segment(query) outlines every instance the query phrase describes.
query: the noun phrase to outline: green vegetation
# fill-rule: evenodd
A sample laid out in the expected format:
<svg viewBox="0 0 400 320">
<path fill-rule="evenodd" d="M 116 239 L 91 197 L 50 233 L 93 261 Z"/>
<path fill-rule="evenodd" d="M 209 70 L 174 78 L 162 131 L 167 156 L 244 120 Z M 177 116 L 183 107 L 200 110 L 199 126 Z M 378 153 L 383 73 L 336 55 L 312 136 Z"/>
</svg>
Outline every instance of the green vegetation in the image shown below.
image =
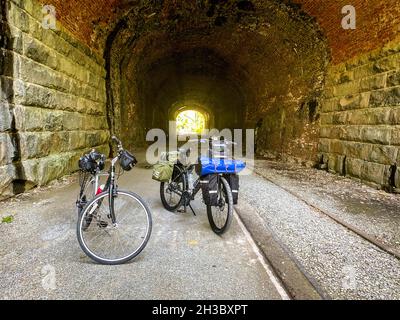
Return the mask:
<svg viewBox="0 0 400 320">
<path fill-rule="evenodd" d="M 11 214 L 10 216 L 3 217 L 1 223 L 8 223 L 8 224 L 13 222 L 14 218 Z"/>
</svg>

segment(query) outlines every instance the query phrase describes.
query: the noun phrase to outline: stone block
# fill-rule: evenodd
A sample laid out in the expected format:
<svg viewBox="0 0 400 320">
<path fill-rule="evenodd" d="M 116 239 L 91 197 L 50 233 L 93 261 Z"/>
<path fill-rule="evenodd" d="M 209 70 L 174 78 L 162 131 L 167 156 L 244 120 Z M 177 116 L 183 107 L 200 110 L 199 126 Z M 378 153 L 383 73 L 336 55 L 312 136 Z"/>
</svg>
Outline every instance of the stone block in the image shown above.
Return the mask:
<svg viewBox="0 0 400 320">
<path fill-rule="evenodd" d="M 362 169 L 364 162 L 363 160 L 346 157 L 346 174 L 352 177 L 359 178 L 361 178 Z"/>
<path fill-rule="evenodd" d="M 0 94 L 0 103 L 12 103 L 14 99 L 14 83 L 12 79 L 5 77 L 0 75 L 0 83 L 1 87 Z"/>
<path fill-rule="evenodd" d="M 20 106 L 22 105 L 18 105 L 14 108 L 15 122 L 15 126 L 17 130 L 26 131 L 39 131 L 43 130 L 43 110 L 39 108 Z"/>
<path fill-rule="evenodd" d="M 8 102 L 4 101 L 5 102 L 0 102 L 0 132 L 8 131 L 11 130 L 12 126 L 12 122 L 13 118 L 12 111 Z"/>
<path fill-rule="evenodd" d="M 330 143 L 329 152 L 339 154 L 343 154 L 344 152 L 344 148 L 343 141 L 337 139 L 333 139 L 329 141 L 331 142 Z"/>
<path fill-rule="evenodd" d="M 35 61 L 48 67 L 56 70 L 58 66 L 59 60 L 58 61 L 59 56 L 55 51 L 44 45 L 44 44 L 28 35 L 24 34 L 23 36 L 24 54 L 27 57 Z"/>
<path fill-rule="evenodd" d="M 400 123 L 400 108 L 390 108 L 390 124 L 395 125 L 399 125 Z"/>
<path fill-rule="evenodd" d="M 12 182 L 15 178 L 15 169 L 14 165 L 10 164 L 6 165 L 0 166 L 0 200 L 2 200 L 13 195 L 14 194 L 12 186 Z"/>
<path fill-rule="evenodd" d="M 72 131 L 74 130 L 78 130 L 82 129 L 84 116 L 78 113 L 74 112 L 64 112 L 62 115 L 62 121 L 64 130 Z"/>
<path fill-rule="evenodd" d="M 321 105 L 321 112 L 331 112 L 340 110 L 339 102 L 338 99 L 335 98 L 335 99 L 322 100 Z"/>
<path fill-rule="evenodd" d="M 341 155 L 337 155 L 329 154 L 328 159 L 328 171 L 332 173 L 344 174 L 344 170 L 345 156 Z"/>
<path fill-rule="evenodd" d="M 391 131 L 391 141 L 390 141 L 392 145 L 400 146 L 400 127 L 398 126 L 392 126 Z"/>
<path fill-rule="evenodd" d="M 70 151 L 69 144 L 69 132 L 65 131 L 61 131 L 59 132 L 53 132 L 50 139 L 51 145 L 50 153 L 53 154 L 61 153 Z"/>
<path fill-rule="evenodd" d="M 13 142 L 13 140 L 10 134 L 8 133 L 0 133 L 0 166 L 3 166 L 11 163 L 13 160 L 15 156 L 15 146 Z"/>
<path fill-rule="evenodd" d="M 373 65 L 371 64 L 367 64 L 354 69 L 354 78 L 357 79 L 361 79 L 367 77 L 368 77 L 374 74 L 373 67 Z"/>
<path fill-rule="evenodd" d="M 8 7 L 8 22 L 19 29 L 24 32 L 29 33 L 29 15 L 16 5 L 15 5 L 13 1 L 8 1 L 9 6 Z"/>
<path fill-rule="evenodd" d="M 385 87 L 386 85 L 387 74 L 385 72 L 384 74 L 380 74 L 376 76 L 368 77 L 361 80 L 360 84 L 360 88 L 362 91 L 366 91 L 377 90 Z"/>
<path fill-rule="evenodd" d="M 387 77 L 387 86 L 390 87 L 395 86 L 399 86 L 400 84 L 400 71 L 392 71 L 394 72 L 390 72 Z"/>
<path fill-rule="evenodd" d="M 360 92 L 360 81 L 356 80 L 357 81 L 354 81 L 338 85 L 333 88 L 334 96 L 338 97 L 352 95 L 356 94 Z"/>
<path fill-rule="evenodd" d="M 349 113 L 348 118 L 348 124 L 353 125 L 371 125 L 378 124 L 376 125 L 385 124 L 390 124 L 391 122 L 392 113 L 390 108 L 380 108 L 378 109 L 367 109 L 355 110 Z"/>
<path fill-rule="evenodd" d="M 364 160 L 368 160 L 369 158 L 372 146 L 371 144 L 362 143 L 358 142 L 345 141 L 344 143 L 343 141 L 343 148 L 344 150 L 342 154 L 343 154 L 351 158 L 361 159 Z"/>
<path fill-rule="evenodd" d="M 322 113 L 320 116 L 320 121 L 321 125 L 328 125 L 333 124 L 333 113 Z"/>
<path fill-rule="evenodd" d="M 377 184 L 383 186 L 388 184 L 388 180 L 386 174 L 386 167 L 385 165 L 371 162 L 364 162 L 363 167 L 362 165 L 361 179 L 363 180 L 372 182 Z"/>
<path fill-rule="evenodd" d="M 50 155 L 50 150 L 54 147 L 53 142 L 51 138 L 53 134 L 50 132 L 19 132 L 20 139 L 21 159 L 23 160 L 35 158 L 41 158 Z"/>
<path fill-rule="evenodd" d="M 370 105 L 371 107 L 392 106 L 396 106 L 400 105 L 400 87 L 393 87 L 395 88 L 391 88 L 383 90 L 375 91 L 371 92 L 370 101 Z"/>
<path fill-rule="evenodd" d="M 373 65 L 373 69 L 375 73 L 380 73 L 398 69 L 400 69 L 400 54 L 394 54 L 379 60 Z"/>
<path fill-rule="evenodd" d="M 329 153 L 329 145 L 330 147 L 329 141 L 331 140 L 327 139 L 319 139 L 318 150 L 319 152 L 324 153 Z"/>
<path fill-rule="evenodd" d="M 370 127 L 366 127 L 362 128 L 362 133 L 363 141 L 376 144 L 390 144 L 391 140 L 391 128 L 389 127 L 381 127 L 368 126 Z"/>
<path fill-rule="evenodd" d="M 38 171 L 38 167 L 40 159 L 32 159 L 22 160 L 21 164 L 23 169 L 23 176 L 22 178 L 27 181 L 29 181 L 36 185 L 38 184 L 39 175 Z"/>
<path fill-rule="evenodd" d="M 371 152 L 370 152 L 368 161 L 387 165 L 392 165 L 397 162 L 398 152 L 398 147 L 393 146 L 371 145 Z"/>
<path fill-rule="evenodd" d="M 345 112 L 337 112 L 332 114 L 332 124 L 340 125 L 347 124 L 348 122 L 349 113 Z"/>
<path fill-rule="evenodd" d="M 85 140 L 86 132 L 84 131 L 70 131 L 68 137 L 68 144 L 69 150 L 67 151 L 71 151 L 83 149 L 86 147 L 86 138 Z"/>
<path fill-rule="evenodd" d="M 37 181 L 39 185 L 46 185 L 51 181 L 59 178 L 68 173 L 69 173 L 69 159 L 71 155 L 68 153 L 62 153 L 64 154 L 53 155 L 43 158 L 39 159 L 38 162 L 37 177 Z"/>
<path fill-rule="evenodd" d="M 352 141 L 361 141 L 362 139 L 362 131 L 360 126 L 345 126 L 341 128 L 342 130 L 342 135 L 339 137 L 342 139 Z"/>
<path fill-rule="evenodd" d="M 48 131 L 59 131 L 63 130 L 63 116 L 64 112 L 58 111 L 47 110 L 43 111 L 43 120 L 42 124 L 43 126 L 43 130 Z"/>
</svg>

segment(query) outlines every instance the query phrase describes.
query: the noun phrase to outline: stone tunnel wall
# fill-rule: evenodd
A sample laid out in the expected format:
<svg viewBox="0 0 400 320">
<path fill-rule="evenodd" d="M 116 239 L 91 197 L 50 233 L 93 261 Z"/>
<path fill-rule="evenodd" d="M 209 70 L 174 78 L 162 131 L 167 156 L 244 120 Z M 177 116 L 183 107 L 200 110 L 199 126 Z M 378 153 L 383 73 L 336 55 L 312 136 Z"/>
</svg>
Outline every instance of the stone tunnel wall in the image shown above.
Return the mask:
<svg viewBox="0 0 400 320">
<path fill-rule="evenodd" d="M 32 186 L 45 184 L 77 169 L 77 161 L 80 155 L 92 147 L 97 147 L 104 152 L 108 152 L 108 125 L 106 116 L 105 75 L 103 59 L 78 41 L 58 23 L 58 31 L 43 29 L 42 24 L 43 17 L 42 5 L 33 0 L 2 0 L 2 33 L 1 60 L 0 153 L 0 198 L 19 193 Z"/>
<path fill-rule="evenodd" d="M 400 162 L 399 148 L 400 144 L 400 41 L 388 43 L 383 49 L 376 50 L 330 68 L 321 109 L 321 121 L 319 150 L 322 161 L 330 172 L 338 173 L 356 178 L 379 187 L 400 187 L 400 178 L 399 169 L 395 169 Z"/>
</svg>

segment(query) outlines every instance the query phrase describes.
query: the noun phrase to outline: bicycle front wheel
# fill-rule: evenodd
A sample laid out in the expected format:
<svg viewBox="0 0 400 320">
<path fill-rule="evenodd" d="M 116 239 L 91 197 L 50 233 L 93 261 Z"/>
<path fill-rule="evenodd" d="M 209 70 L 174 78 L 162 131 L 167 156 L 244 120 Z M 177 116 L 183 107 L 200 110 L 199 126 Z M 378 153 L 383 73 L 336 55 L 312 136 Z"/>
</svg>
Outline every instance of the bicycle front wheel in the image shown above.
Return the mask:
<svg viewBox="0 0 400 320">
<path fill-rule="evenodd" d="M 109 193 L 104 191 L 87 204 L 78 220 L 77 229 L 77 235 L 79 243 L 82 249 L 90 258 L 99 263 L 112 265 L 125 263 L 138 255 L 145 247 L 150 237 L 152 228 L 152 220 L 150 210 L 144 201 L 137 195 L 133 193 L 119 190 L 113 198 L 113 206 L 116 219 L 116 223 L 112 223 L 110 210 Z M 92 221 L 88 227 L 86 221 Z"/>
<path fill-rule="evenodd" d="M 216 234 L 221 235 L 226 232 L 229 228 L 232 220 L 233 214 L 233 198 L 231 189 L 226 179 L 220 176 L 218 187 L 218 202 L 217 206 L 207 206 L 207 214 L 210 225 L 212 229 Z"/>
</svg>

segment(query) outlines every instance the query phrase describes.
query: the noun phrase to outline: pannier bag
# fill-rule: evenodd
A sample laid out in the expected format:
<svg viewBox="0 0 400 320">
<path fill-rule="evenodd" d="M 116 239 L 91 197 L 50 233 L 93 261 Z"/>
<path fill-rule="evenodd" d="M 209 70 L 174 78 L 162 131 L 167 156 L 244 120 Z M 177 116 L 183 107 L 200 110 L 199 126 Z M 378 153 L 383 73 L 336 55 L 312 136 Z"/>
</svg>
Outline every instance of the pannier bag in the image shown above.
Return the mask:
<svg viewBox="0 0 400 320">
<path fill-rule="evenodd" d="M 215 159 L 207 157 L 199 157 L 199 162 L 196 166 L 196 173 L 200 176 L 211 174 L 236 174 L 242 171 L 246 166 L 245 162 L 239 160 L 227 159 Z"/>
<path fill-rule="evenodd" d="M 137 160 L 136 159 L 132 154 L 125 150 L 124 150 L 120 156 L 120 165 L 125 171 L 129 171 L 137 164 Z"/>
<path fill-rule="evenodd" d="M 167 182 L 171 179 L 173 171 L 173 167 L 174 167 L 173 163 L 166 161 L 161 161 L 159 162 L 153 166 L 153 172 L 152 179 L 161 182 Z"/>
<path fill-rule="evenodd" d="M 202 191 L 203 198 L 204 202 L 207 206 L 217 206 L 218 204 L 218 175 L 217 175 L 209 174 L 211 175 L 206 175 L 201 177 L 200 180 Z"/>
<path fill-rule="evenodd" d="M 94 150 L 88 154 L 86 154 L 80 158 L 78 163 L 79 167 L 82 171 L 87 172 L 92 174 L 96 173 L 97 170 L 103 170 L 105 166 L 105 155 L 102 154 Z"/>
<path fill-rule="evenodd" d="M 228 182 L 230 186 L 232 192 L 233 200 L 233 204 L 236 205 L 238 204 L 239 186 L 239 176 L 236 174 L 230 174 L 228 175 L 224 175 L 224 177 Z"/>
</svg>

